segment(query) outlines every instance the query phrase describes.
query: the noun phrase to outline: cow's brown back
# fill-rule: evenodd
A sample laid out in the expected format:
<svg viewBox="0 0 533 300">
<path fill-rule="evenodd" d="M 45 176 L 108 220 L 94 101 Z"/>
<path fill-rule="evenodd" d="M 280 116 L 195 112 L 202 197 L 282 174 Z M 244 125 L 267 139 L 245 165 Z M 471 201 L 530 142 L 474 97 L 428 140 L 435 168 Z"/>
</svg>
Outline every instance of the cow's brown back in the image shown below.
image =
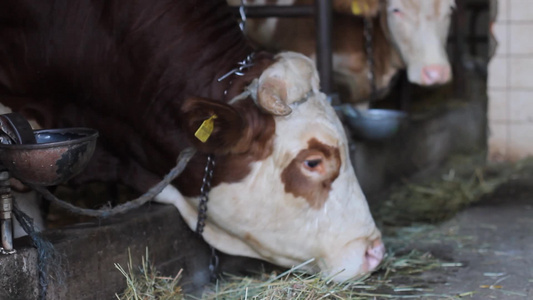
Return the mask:
<svg viewBox="0 0 533 300">
<path fill-rule="evenodd" d="M 230 84 L 226 81 L 218 82 L 217 78 L 229 71 L 252 51 L 231 15 L 224 1 L 207 1 L 200 6 L 195 0 L 176 1 L 164 0 L 159 1 L 143 0 L 127 3 L 117 0 L 78 1 L 62 0 L 5 0 L 0 5 L 0 100 L 15 110 L 40 121 L 46 127 L 62 127 L 85 126 L 100 130 L 99 149 L 87 172 L 78 180 L 107 179 L 119 179 L 144 190 L 150 186 L 172 167 L 179 152 L 189 144 L 181 129 L 179 117 L 181 104 L 187 97 L 196 96 L 228 101 L 223 92 L 229 87 L 235 94 L 246 82 Z M 199 169 L 188 179 L 193 179 L 203 168 L 205 156 L 197 155 L 191 163 L 188 171 Z M 266 66 L 258 61 L 257 71 L 250 71 L 251 76 L 257 75 Z"/>
</svg>

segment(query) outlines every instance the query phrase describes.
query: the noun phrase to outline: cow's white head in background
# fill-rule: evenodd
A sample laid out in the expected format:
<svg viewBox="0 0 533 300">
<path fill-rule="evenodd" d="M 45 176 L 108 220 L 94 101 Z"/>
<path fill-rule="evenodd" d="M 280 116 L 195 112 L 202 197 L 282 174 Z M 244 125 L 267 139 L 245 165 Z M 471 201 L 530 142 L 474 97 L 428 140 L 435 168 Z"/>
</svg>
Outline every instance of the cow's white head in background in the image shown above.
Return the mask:
<svg viewBox="0 0 533 300">
<path fill-rule="evenodd" d="M 386 19 L 387 27 L 390 33 L 391 42 L 396 46 L 406 66 L 409 81 L 421 85 L 445 84 L 451 80 L 451 70 L 446 51 L 446 46 L 452 11 L 455 6 L 455 0 L 388 0 L 383 2 L 384 8 L 382 12 Z"/>
<path fill-rule="evenodd" d="M 392 79 L 399 70 L 406 69 L 410 83 L 426 86 L 445 84 L 451 80 L 451 70 L 446 51 L 446 43 L 453 8 L 455 4 L 455 0 L 332 0 L 334 13 L 332 35 L 334 82 L 341 88 L 340 93 L 343 102 L 354 103 L 368 100 L 371 88 L 368 78 L 368 66 L 362 17 L 374 20 L 373 48 L 374 56 L 374 72 L 377 89 L 386 92 Z M 316 32 L 313 19 L 308 18 L 264 18 L 247 20 L 246 33 L 253 42 L 266 49 L 274 51 L 289 50 L 303 53 L 311 57 L 316 57 Z M 314 0 L 247 0 L 245 5 L 259 5 L 274 4 L 278 5 L 313 4 Z M 241 0 L 226 0 L 232 5 L 239 6 Z"/>
<path fill-rule="evenodd" d="M 207 223 L 203 235 L 206 241 L 216 248 L 229 254 L 259 258 L 282 266 L 291 267 L 315 257 L 315 263 L 306 267 L 309 272 L 322 272 L 326 276 L 336 275 L 335 280 L 344 280 L 373 270 L 380 262 L 384 254 L 384 246 L 354 172 L 348 153 L 348 143 L 343 127 L 334 110 L 319 90 L 317 73 L 313 61 L 300 54 L 287 52 L 277 55 L 275 63 L 265 70 L 260 77 L 247 88 L 247 97 L 233 104 L 234 107 L 255 101 L 268 115 L 262 114 L 272 121 L 272 134 L 268 141 L 261 141 L 262 149 L 257 149 L 255 139 L 248 143 L 251 151 L 262 151 L 263 158 L 248 163 L 249 172 L 238 181 L 222 182 L 213 187 L 209 195 Z M 158 196 L 158 200 L 175 204 L 191 228 L 195 230 L 198 216 L 198 197 L 182 197 L 176 189 L 168 188 Z M 215 170 L 219 174 L 230 173 L 236 170 L 224 170 L 222 156 Z M 193 112 L 198 110 L 194 101 L 184 109 Z M 266 125 L 260 132 L 269 132 Z M 254 120 L 243 125 L 246 129 Z M 244 157 L 242 163 L 246 168 L 246 162 Z M 216 113 L 216 107 L 209 106 Z"/>
</svg>

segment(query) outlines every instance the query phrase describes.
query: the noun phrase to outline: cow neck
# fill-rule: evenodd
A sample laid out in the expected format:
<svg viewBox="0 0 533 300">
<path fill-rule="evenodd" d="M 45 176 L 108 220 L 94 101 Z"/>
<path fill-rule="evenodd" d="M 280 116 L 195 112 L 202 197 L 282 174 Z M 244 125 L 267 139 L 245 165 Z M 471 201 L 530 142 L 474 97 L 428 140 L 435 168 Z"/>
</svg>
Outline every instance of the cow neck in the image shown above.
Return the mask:
<svg viewBox="0 0 533 300">
<path fill-rule="evenodd" d="M 251 78 L 256 79 L 258 71 L 262 72 L 266 68 L 263 63 L 258 63 L 259 70 L 256 69 L 251 72 L 255 65 L 255 59 L 256 55 L 253 51 L 251 54 L 247 55 L 245 59 L 237 62 L 236 67 L 221 76 L 216 80 L 219 82 L 228 81 L 226 89 L 223 92 L 223 99 L 225 103 L 229 101 L 225 98 L 233 97 L 233 92 L 229 93 L 233 86 L 233 82 L 239 82 L 239 85 L 244 84 L 237 79 L 241 77 L 246 84 Z M 199 235 L 202 235 L 205 225 L 207 209 L 208 195 L 211 189 L 211 184 L 213 177 L 213 173 L 215 165 L 215 156 L 212 154 L 208 154 L 200 191 L 200 200 L 198 210 L 198 219 L 196 231 Z M 259 56 L 262 58 L 266 57 L 269 61 L 272 60 L 272 55 L 266 55 L 262 52 Z"/>
<path fill-rule="evenodd" d="M 396 68 L 401 69 L 405 67 L 405 63 L 401 55 L 400 49 L 396 43 L 393 39 L 389 30 L 388 29 L 387 21 L 388 15 L 386 7 L 383 3 L 380 10 L 378 26 L 375 31 L 377 31 L 380 29 L 387 42 L 391 45 L 392 52 L 391 53 L 391 64 Z"/>
<path fill-rule="evenodd" d="M 239 82 L 239 86 L 251 82 L 251 80 L 246 78 L 257 78 L 260 73 L 267 67 L 264 63 L 259 63 L 256 69 L 255 67 L 255 53 L 251 53 L 244 59 L 238 62 L 235 68 L 232 69 L 218 78 L 217 81 L 220 82 L 227 81 L 226 87 L 222 93 L 222 98 L 225 103 L 229 97 L 233 97 L 234 81 Z M 200 192 L 200 196 L 198 206 L 198 212 L 196 230 L 195 230 L 198 235 L 203 238 L 203 234 L 207 219 L 208 204 L 209 198 L 209 192 L 211 191 L 213 176 L 215 165 L 215 156 L 212 154 L 208 154 L 201 185 Z M 210 245 L 211 255 L 209 266 L 210 276 L 212 281 L 217 280 L 218 272 L 219 259 L 214 247 Z M 272 60 L 272 56 L 267 54 L 266 58 L 270 61 Z M 250 72 L 253 68 L 255 72 Z M 264 54 L 260 56 L 265 56 Z"/>
<path fill-rule="evenodd" d="M 386 95 L 390 87 L 394 85 L 398 78 L 398 76 L 393 76 L 388 84 L 379 89 L 377 88 L 376 73 L 377 68 L 375 58 L 376 51 L 374 51 L 375 43 L 379 34 L 382 34 L 386 41 L 390 46 L 390 63 L 392 68 L 396 69 L 395 74 L 398 70 L 403 68 L 405 64 L 402 59 L 397 45 L 393 40 L 386 24 L 387 16 L 386 8 L 382 7 L 378 16 L 378 22 L 375 24 L 372 18 L 363 18 L 363 26 L 364 48 L 366 59 L 366 63 L 368 67 L 367 78 L 370 84 L 370 94 L 369 101 L 372 102 L 377 99 L 381 98 Z M 385 73 L 387 68 L 382 68 Z"/>
</svg>

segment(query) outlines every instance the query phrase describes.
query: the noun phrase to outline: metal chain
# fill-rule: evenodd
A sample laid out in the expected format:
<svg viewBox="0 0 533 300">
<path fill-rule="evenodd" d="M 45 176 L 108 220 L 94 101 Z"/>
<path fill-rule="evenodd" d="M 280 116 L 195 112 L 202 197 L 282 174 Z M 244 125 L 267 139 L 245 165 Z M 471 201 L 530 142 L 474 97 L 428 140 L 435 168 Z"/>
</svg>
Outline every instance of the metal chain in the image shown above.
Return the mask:
<svg viewBox="0 0 533 300">
<path fill-rule="evenodd" d="M 246 23 L 247 19 L 245 9 L 245 0 L 241 0 L 241 4 L 239 8 L 239 12 L 241 20 L 239 22 L 239 26 L 242 32 L 244 32 L 246 27 Z"/>
<path fill-rule="evenodd" d="M 244 70 L 253 66 L 254 65 L 253 61 L 255 54 L 256 53 L 251 53 L 243 60 L 237 63 L 238 67 L 235 68 L 226 73 L 217 79 L 218 83 L 222 81 L 228 77 L 233 74 L 240 76 L 244 76 L 245 75 Z"/>
<path fill-rule="evenodd" d="M 368 17 L 364 17 L 364 27 L 365 49 L 367 60 L 368 69 L 367 76 L 371 87 L 370 98 L 370 102 L 374 101 L 377 96 L 377 91 L 375 79 L 374 61 L 373 40 L 373 20 Z"/>
<path fill-rule="evenodd" d="M 220 82 L 234 74 L 238 76 L 244 76 L 246 70 L 254 65 L 253 61 L 254 59 L 255 53 L 251 52 L 253 53 L 249 54 L 246 58 L 236 64 L 239 66 L 231 70 L 216 80 Z M 226 88 L 223 92 L 223 100 L 225 100 L 229 90 L 233 83 L 233 80 L 230 80 L 228 84 L 227 83 Z"/>
<path fill-rule="evenodd" d="M 209 265 L 210 277 L 211 281 L 214 282 L 219 278 L 218 275 L 219 274 L 218 270 L 219 264 L 219 258 L 216 252 L 216 249 L 212 246 L 210 246 L 211 252 L 211 256 Z"/>
<path fill-rule="evenodd" d="M 207 203 L 209 199 L 208 195 L 211 189 L 211 183 L 213 175 L 213 171 L 215 166 L 214 156 L 211 154 L 207 156 L 207 162 L 204 171 L 204 176 L 202 182 L 200 199 L 198 207 L 198 217 L 197 222 L 196 233 L 201 236 L 203 232 L 205 226 L 205 222 L 207 218 Z"/>
<path fill-rule="evenodd" d="M 215 163 L 214 155 L 207 155 L 207 162 L 204 171 L 204 176 L 202 182 L 200 199 L 198 207 L 198 214 L 196 232 L 199 236 L 202 236 L 207 218 L 207 203 L 209 199 L 208 195 L 211 189 L 211 185 Z M 219 264 L 219 258 L 214 247 L 210 246 L 211 252 L 211 256 L 209 264 L 210 278 L 212 281 L 216 281 L 218 272 L 217 272 Z"/>
</svg>

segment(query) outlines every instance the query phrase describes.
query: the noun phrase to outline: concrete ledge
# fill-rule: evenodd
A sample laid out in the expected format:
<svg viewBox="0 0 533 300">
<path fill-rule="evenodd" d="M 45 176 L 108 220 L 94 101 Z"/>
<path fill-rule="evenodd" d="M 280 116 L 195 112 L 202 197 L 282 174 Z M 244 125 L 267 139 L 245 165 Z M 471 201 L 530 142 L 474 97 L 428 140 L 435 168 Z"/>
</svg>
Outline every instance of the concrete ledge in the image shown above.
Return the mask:
<svg viewBox="0 0 533 300">
<path fill-rule="evenodd" d="M 65 258 L 62 267 L 66 275 L 63 284 L 51 281 L 47 299 L 80 299 L 112 299 L 115 293 L 121 292 L 125 287 L 125 277 L 113 266 L 116 262 L 126 268 L 129 259 L 128 254 L 129 248 L 134 266 L 139 265 L 147 247 L 151 261 L 165 274 L 176 274 L 183 267 L 185 288 L 193 292 L 209 281 L 208 265 L 210 256 L 209 247 L 186 226 L 176 209 L 172 206 L 157 204 L 151 204 L 130 213 L 108 219 L 86 223 L 64 229 L 47 231 L 45 235 Z M 0 256 L 0 299 L 18 299 L 25 300 L 38 299 L 37 251 L 30 246 L 28 237 L 15 240 L 16 255 L 9 256 Z"/>
</svg>

